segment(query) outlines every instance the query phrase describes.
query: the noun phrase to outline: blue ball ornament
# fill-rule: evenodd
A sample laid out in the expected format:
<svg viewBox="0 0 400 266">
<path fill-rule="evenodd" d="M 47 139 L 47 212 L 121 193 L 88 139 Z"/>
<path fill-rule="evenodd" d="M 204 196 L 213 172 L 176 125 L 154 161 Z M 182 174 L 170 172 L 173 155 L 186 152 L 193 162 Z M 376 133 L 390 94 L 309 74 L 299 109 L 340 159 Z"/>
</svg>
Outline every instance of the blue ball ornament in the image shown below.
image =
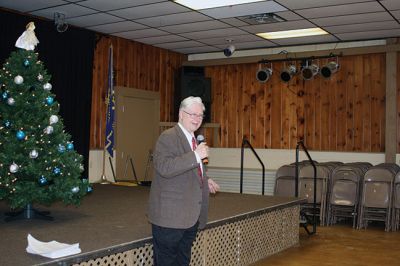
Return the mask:
<svg viewBox="0 0 400 266">
<path fill-rule="evenodd" d="M 30 65 L 30 61 L 27 59 L 25 59 L 23 63 L 24 66 L 27 67 Z"/>
<path fill-rule="evenodd" d="M 64 145 L 59 144 L 58 146 L 58 150 L 60 153 L 64 153 L 66 149 Z"/>
<path fill-rule="evenodd" d="M 57 175 L 59 175 L 61 172 L 60 168 L 56 167 L 53 169 L 53 173 Z"/>
<path fill-rule="evenodd" d="M 38 181 L 39 185 L 41 185 L 42 186 L 47 184 L 48 182 L 48 181 L 46 177 L 42 175 L 42 177 L 41 175 Z"/>
<path fill-rule="evenodd" d="M 90 186 L 88 186 L 87 189 L 87 193 L 91 193 L 93 190 L 94 189 Z"/>
<path fill-rule="evenodd" d="M 8 98 L 8 93 L 7 92 L 3 92 L 2 95 L 2 99 L 5 100 Z"/>
<path fill-rule="evenodd" d="M 50 96 L 49 95 L 46 99 L 46 103 L 49 105 L 52 105 L 54 102 L 54 98 Z"/>
<path fill-rule="evenodd" d="M 74 149 L 74 147 L 73 143 L 67 143 L 66 147 L 67 151 L 68 149 L 69 151 Z"/>
<path fill-rule="evenodd" d="M 3 123 L 4 127 L 6 128 L 10 128 L 11 126 L 11 122 L 9 120 L 5 120 Z"/>
<path fill-rule="evenodd" d="M 18 140 L 23 140 L 25 138 L 26 134 L 21 130 L 19 130 L 18 132 L 17 130 L 16 136 Z"/>
</svg>

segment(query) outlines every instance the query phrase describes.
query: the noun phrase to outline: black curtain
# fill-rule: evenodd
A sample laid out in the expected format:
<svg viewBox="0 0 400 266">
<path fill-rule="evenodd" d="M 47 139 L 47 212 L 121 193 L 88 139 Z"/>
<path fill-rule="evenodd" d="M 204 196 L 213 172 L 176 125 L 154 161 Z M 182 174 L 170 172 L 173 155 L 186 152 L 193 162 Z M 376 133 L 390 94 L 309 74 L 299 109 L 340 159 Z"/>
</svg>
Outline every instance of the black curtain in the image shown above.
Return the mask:
<svg viewBox="0 0 400 266">
<path fill-rule="evenodd" d="M 4 10 L 0 10 L 0 61 L 1 66 L 9 56 L 11 52 L 16 50 L 15 43 L 18 38 L 24 31 L 27 23 L 34 21 L 36 27 L 35 32 L 38 39 L 39 43 L 35 50 L 39 53 L 39 58 L 44 64 L 48 72 L 51 76 L 52 91 L 56 95 L 56 99 L 60 104 L 60 115 L 64 121 L 65 129 L 72 137 L 75 148 L 79 154 L 83 155 L 85 170 L 82 177 L 88 178 L 88 167 L 90 132 L 91 101 L 93 58 L 95 46 L 95 40 L 96 34 L 91 31 L 70 27 L 66 32 L 62 33 L 57 32 L 53 21 L 47 21 L 9 12 Z"/>
</svg>

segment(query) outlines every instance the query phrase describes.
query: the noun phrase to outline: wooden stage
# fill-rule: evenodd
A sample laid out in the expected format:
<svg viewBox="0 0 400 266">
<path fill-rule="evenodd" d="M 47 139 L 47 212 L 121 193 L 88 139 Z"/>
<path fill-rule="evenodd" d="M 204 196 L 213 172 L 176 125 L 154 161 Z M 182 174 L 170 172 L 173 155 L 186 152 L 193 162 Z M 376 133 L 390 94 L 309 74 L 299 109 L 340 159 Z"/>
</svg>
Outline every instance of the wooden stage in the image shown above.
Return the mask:
<svg viewBox="0 0 400 266">
<path fill-rule="evenodd" d="M 147 220 L 146 213 L 149 187 L 129 187 L 110 185 L 100 185 L 96 184 L 92 193 L 84 198 L 80 207 L 65 206 L 60 203 L 55 204 L 48 208 L 40 206 L 33 206 L 43 211 L 50 211 L 55 221 L 37 220 L 18 220 L 10 222 L 4 222 L 5 212 L 10 211 L 4 202 L 0 202 L 0 265 L 152 265 L 151 227 Z M 191 265 L 246 265 L 295 245 L 299 243 L 299 211 L 301 200 L 294 198 L 288 198 L 230 193 L 220 193 L 210 198 L 209 221 L 205 230 L 200 231 L 193 246 Z M 30 254 L 26 252 L 28 233 L 40 241 L 49 241 L 54 240 L 65 243 L 79 243 L 82 253 L 57 259 L 52 259 Z"/>
</svg>

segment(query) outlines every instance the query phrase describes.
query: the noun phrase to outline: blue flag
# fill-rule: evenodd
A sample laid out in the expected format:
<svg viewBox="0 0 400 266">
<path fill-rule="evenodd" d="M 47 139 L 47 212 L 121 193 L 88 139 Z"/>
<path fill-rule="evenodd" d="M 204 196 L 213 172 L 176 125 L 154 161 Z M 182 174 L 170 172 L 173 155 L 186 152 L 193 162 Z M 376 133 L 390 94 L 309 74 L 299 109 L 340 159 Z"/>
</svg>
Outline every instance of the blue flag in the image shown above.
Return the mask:
<svg viewBox="0 0 400 266">
<path fill-rule="evenodd" d="M 110 46 L 109 50 L 109 54 L 108 77 L 108 87 L 106 103 L 107 103 L 106 124 L 105 147 L 110 156 L 113 157 L 114 143 L 114 129 L 115 107 L 115 100 L 113 84 L 113 51 L 112 46 Z"/>
</svg>

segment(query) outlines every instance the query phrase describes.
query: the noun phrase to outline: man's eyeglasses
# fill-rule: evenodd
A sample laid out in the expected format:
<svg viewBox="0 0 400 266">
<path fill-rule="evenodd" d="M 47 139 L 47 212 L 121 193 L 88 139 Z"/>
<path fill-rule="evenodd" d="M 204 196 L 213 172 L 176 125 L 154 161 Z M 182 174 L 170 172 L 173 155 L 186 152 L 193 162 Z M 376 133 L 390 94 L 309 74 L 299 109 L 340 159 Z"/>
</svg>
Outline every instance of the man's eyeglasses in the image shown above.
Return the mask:
<svg viewBox="0 0 400 266">
<path fill-rule="evenodd" d="M 203 115 L 197 114 L 189 113 L 184 110 L 182 110 L 183 112 L 190 116 L 190 118 L 194 119 L 196 118 L 200 119 L 204 119 L 205 116 L 202 114 Z"/>
</svg>

